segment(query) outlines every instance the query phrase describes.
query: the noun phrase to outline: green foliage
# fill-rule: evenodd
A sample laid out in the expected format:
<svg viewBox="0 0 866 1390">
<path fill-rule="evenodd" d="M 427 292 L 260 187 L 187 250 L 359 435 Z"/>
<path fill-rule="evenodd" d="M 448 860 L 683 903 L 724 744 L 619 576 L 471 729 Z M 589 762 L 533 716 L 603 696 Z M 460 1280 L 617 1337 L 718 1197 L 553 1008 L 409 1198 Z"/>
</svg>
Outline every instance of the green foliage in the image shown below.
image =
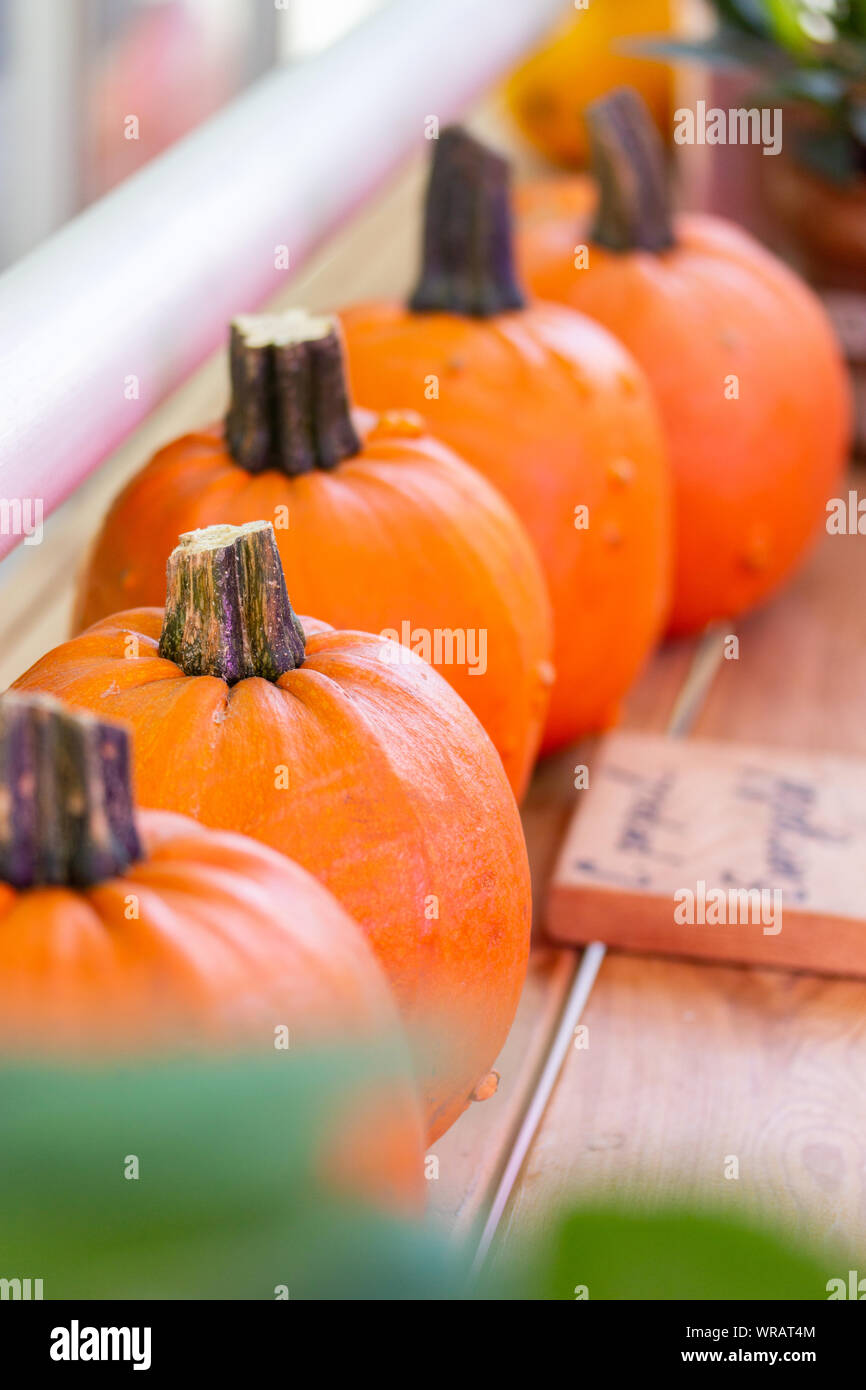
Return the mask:
<svg viewBox="0 0 866 1390">
<path fill-rule="evenodd" d="M 646 41 L 633 47 L 646 54 L 673 59 L 698 60 L 715 67 L 737 67 L 753 71 L 762 85 L 751 99 L 762 104 L 798 107 L 809 113 L 808 129 L 797 134 L 795 151 L 798 159 L 825 177 L 844 183 L 866 173 L 866 0 L 830 0 L 820 5 L 813 0 L 712 0 L 719 21 L 718 32 L 704 42 L 681 42 L 671 39 Z"/>
<path fill-rule="evenodd" d="M 341 1103 L 371 1079 L 389 1075 L 390 1059 L 379 1051 L 346 1055 L 277 1054 L 273 1059 L 81 1068 L 9 1067 L 0 1071 L 0 1278 L 42 1278 L 45 1298 L 274 1299 L 278 1286 L 287 1286 L 291 1299 L 574 1299 L 576 1286 L 587 1285 L 590 1299 L 823 1299 L 828 1278 L 846 1274 L 847 1259 L 824 1254 L 820 1260 L 779 1235 L 740 1220 L 691 1208 L 646 1213 L 615 1206 L 591 1206 L 548 1218 L 544 1237 L 492 1261 L 483 1281 L 472 1286 L 467 1278 L 468 1257 L 418 1223 L 403 1222 L 340 1198 L 318 1180 L 322 1142 Z M 139 1177 L 124 1177 L 130 1155 L 138 1157 Z"/>
<path fill-rule="evenodd" d="M 576 1210 L 562 1220 L 536 1251 L 531 1279 L 534 1297 L 556 1300 L 575 1300 L 577 1288 L 587 1287 L 589 1300 L 815 1300 L 826 1299 L 826 1281 L 848 1268 L 841 1256 L 826 1263 L 774 1231 L 729 1215 L 676 1206 L 656 1212 L 641 1212 L 620 1206 L 598 1206 Z"/>
<path fill-rule="evenodd" d="M 369 1298 L 443 1297 L 460 1284 L 463 1276 L 452 1254 L 422 1230 L 350 1204 L 322 1186 L 317 1175 L 324 1138 L 342 1101 L 373 1075 L 388 1075 L 389 1061 L 381 1053 L 313 1057 L 277 1052 L 272 1059 L 114 1067 L 109 1070 L 11 1068 L 0 1073 L 0 1276 L 43 1278 L 45 1298 L 274 1299 L 276 1286 L 287 1285 L 290 1297 Z M 128 1155 L 139 1158 L 139 1178 L 123 1176 Z"/>
</svg>

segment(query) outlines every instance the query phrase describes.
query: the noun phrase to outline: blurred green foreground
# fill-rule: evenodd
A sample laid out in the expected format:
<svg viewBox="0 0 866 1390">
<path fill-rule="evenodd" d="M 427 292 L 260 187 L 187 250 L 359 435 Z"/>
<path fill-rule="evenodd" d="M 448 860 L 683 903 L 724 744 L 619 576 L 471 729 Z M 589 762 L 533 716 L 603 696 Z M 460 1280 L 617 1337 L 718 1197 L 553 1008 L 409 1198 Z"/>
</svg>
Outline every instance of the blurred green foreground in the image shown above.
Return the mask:
<svg viewBox="0 0 866 1390">
<path fill-rule="evenodd" d="M 318 1055 L 261 1061 L 183 1062 L 92 1069 L 19 1066 L 0 1069 L 0 1279 L 42 1278 L 44 1299 L 112 1299 L 446 1299 L 483 1298 L 576 1299 L 827 1299 L 826 1282 L 847 1269 L 844 1258 L 813 1255 L 778 1235 L 710 1213 L 679 1209 L 642 1214 L 599 1206 L 551 1214 L 542 1236 L 490 1263 L 494 1272 L 471 1284 L 467 1272 L 473 1250 L 460 1251 L 423 1227 L 350 1203 L 321 1184 L 317 1171 L 323 1133 L 339 1101 L 372 1066 L 388 1067 L 383 1057 Z"/>
</svg>

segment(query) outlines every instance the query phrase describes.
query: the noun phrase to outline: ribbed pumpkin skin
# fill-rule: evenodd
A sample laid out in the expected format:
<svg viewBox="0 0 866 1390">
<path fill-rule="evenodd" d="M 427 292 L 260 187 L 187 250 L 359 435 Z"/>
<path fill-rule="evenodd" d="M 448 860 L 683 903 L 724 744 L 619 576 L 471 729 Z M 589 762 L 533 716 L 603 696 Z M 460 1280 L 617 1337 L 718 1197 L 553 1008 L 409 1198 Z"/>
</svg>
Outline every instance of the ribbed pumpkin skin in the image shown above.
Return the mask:
<svg viewBox="0 0 866 1390">
<path fill-rule="evenodd" d="M 165 601 L 165 560 L 181 532 L 219 523 L 239 524 L 263 518 L 274 522 L 289 593 L 296 608 L 315 613 L 336 627 L 401 633 L 404 620 L 418 633 L 469 633 L 468 659 L 450 661 L 448 638 L 438 670 L 474 711 L 494 742 L 516 796 L 523 795 L 539 748 L 552 678 L 552 622 L 545 582 L 524 528 L 493 488 L 433 438 L 412 418 L 358 411 L 354 415 L 364 442 L 362 452 L 330 472 L 315 470 L 293 479 L 273 470 L 255 476 L 236 466 L 226 451 L 221 426 L 184 437 L 164 448 L 125 488 L 110 509 L 83 578 L 76 616 L 77 631 L 110 613 Z M 288 528 L 280 524 L 278 508 L 288 508 Z"/>
<path fill-rule="evenodd" d="M 795 568 L 821 524 L 827 501 L 839 488 L 850 436 L 850 393 L 844 365 L 828 320 L 817 298 L 791 271 L 735 226 L 710 216 L 688 215 L 676 220 L 677 247 L 660 255 L 641 251 L 618 254 L 592 244 L 587 269 L 574 270 L 574 248 L 589 232 L 565 214 L 546 223 L 540 215 L 541 193 L 526 198 L 517 241 L 521 272 L 534 292 L 589 314 L 616 334 L 642 365 L 655 392 L 668 439 L 674 478 L 676 530 L 674 600 L 669 629 L 675 634 L 689 633 L 718 618 L 733 618 L 769 596 Z M 739 379 L 739 399 L 726 399 L 726 383 L 733 374 Z M 586 182 L 575 184 L 575 207 L 587 200 Z"/>
<path fill-rule="evenodd" d="M 234 834 L 211 831 L 182 815 L 144 810 L 136 818 L 146 855 L 118 877 L 87 889 L 44 887 L 18 891 L 0 882 L 0 1045 L 5 1051 L 99 1057 L 157 1051 L 272 1049 L 277 1026 L 288 1027 L 291 1046 L 372 1043 L 400 1036 L 396 1012 L 386 985 L 357 925 L 323 887 L 302 868 L 254 841 Z M 363 1193 L 417 1209 L 422 1195 L 422 1127 L 409 1071 L 404 1080 L 373 1088 L 334 1123 L 335 1149 L 322 1157 L 347 1178 L 338 1150 L 351 1136 Z"/>
<path fill-rule="evenodd" d="M 368 634 L 335 631 L 305 618 L 306 662 L 274 684 L 255 677 L 230 687 L 217 677 L 189 677 L 157 654 L 162 612 L 144 609 L 113 616 L 43 657 L 16 684 L 17 689 L 42 691 L 132 726 L 137 797 L 144 804 L 184 812 L 211 826 L 244 832 L 284 852 L 318 877 L 366 931 L 392 985 L 416 1050 L 430 1138 L 440 1135 L 462 1112 L 505 1041 L 518 1001 L 527 962 L 530 924 L 530 885 L 525 847 L 516 804 L 493 746 L 470 710 L 430 666 L 404 649 Z M 130 638 L 137 639 L 138 658 L 128 658 Z"/>
<path fill-rule="evenodd" d="M 610 335 L 582 317 L 545 303 L 485 320 L 440 313 L 409 314 L 400 304 L 375 303 L 350 307 L 341 314 L 351 376 L 357 396 L 376 406 L 387 398 L 403 407 L 423 409 L 433 430 L 501 490 L 527 528 L 544 570 L 553 607 L 555 683 L 541 751 L 549 751 L 614 722 L 618 705 L 654 645 L 666 619 L 669 581 L 669 479 L 655 408 L 639 370 Z M 589 529 L 575 529 L 575 507 L 589 507 Z M 439 399 L 423 398 L 428 376 L 438 377 Z"/>
</svg>

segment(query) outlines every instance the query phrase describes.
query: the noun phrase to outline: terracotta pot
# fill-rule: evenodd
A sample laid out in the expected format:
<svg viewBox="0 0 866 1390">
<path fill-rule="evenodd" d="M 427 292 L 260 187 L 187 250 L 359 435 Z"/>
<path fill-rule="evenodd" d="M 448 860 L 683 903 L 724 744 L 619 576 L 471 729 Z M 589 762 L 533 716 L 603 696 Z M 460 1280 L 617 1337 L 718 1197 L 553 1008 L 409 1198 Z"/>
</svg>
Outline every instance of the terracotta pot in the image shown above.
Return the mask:
<svg viewBox="0 0 866 1390">
<path fill-rule="evenodd" d="M 769 203 L 792 242 L 804 274 L 817 287 L 866 291 L 866 175 L 849 185 L 838 185 L 818 175 L 783 154 L 767 172 L 766 191 Z"/>
</svg>

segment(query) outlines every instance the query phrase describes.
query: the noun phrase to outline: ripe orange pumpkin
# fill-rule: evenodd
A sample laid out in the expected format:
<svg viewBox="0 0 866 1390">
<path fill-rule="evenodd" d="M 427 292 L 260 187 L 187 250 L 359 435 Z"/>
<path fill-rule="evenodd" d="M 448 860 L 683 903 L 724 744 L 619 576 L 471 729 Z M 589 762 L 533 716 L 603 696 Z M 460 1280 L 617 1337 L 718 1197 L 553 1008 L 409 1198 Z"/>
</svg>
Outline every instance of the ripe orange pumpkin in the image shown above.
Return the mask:
<svg viewBox="0 0 866 1390">
<path fill-rule="evenodd" d="M 5 812 L 0 821 L 0 1044 L 5 1052 L 96 1056 L 181 1050 L 272 1049 L 277 1029 L 288 1029 L 289 1045 L 373 1043 L 401 1036 L 390 992 L 357 925 L 318 881 L 298 865 L 251 839 L 207 828 L 169 811 L 132 810 L 129 736 L 124 728 L 39 695 L 5 695 L 0 702 L 0 784 Z M 402 1072 L 384 1084 L 381 1078 L 336 1119 L 334 1151 L 325 1154 L 329 1169 L 351 1178 L 339 1146 L 351 1143 L 356 1176 L 367 1194 L 418 1207 L 422 1186 L 420 1115 L 408 1067 Z"/>
<path fill-rule="evenodd" d="M 288 854 L 320 879 L 365 929 L 397 996 L 415 1048 L 431 1138 L 450 1126 L 485 1082 L 513 1018 L 525 973 L 530 929 L 530 887 L 525 847 L 516 805 L 495 749 L 469 708 L 428 664 L 397 643 L 361 632 L 338 632 L 313 619 L 298 620 L 288 599 L 273 528 L 264 521 L 240 527 L 213 527 L 184 537 L 170 558 L 167 610 L 145 609 L 115 615 L 47 654 L 16 683 L 17 689 L 46 691 L 74 705 L 123 718 L 133 730 L 138 797 L 149 805 L 188 813 L 208 825 L 245 832 Z"/>
<path fill-rule="evenodd" d="M 505 87 L 506 100 L 520 128 L 536 148 L 556 162 L 575 168 L 583 166 L 590 152 L 584 115 L 586 105 L 618 85 L 632 84 L 645 96 L 660 131 L 670 130 L 675 76 L 670 65 L 627 52 L 626 45 L 639 37 L 662 34 L 672 26 L 674 0 L 595 0 L 572 7 L 542 47 L 532 54 L 510 76 Z"/>
<path fill-rule="evenodd" d="M 553 605 L 555 683 L 542 748 L 547 751 L 613 722 L 620 701 L 655 642 L 666 618 L 669 577 L 669 482 L 659 422 L 643 374 L 621 346 L 589 320 L 547 303 L 526 305 L 512 270 L 506 162 L 459 130 L 447 128 L 438 138 L 427 198 L 424 261 L 420 282 L 407 307 L 392 302 L 356 305 L 341 313 L 354 389 L 367 403 L 423 408 L 437 434 L 502 490 L 529 531 L 545 572 Z"/>
<path fill-rule="evenodd" d="M 621 92 L 590 108 L 601 196 L 593 229 L 585 216 L 593 199 L 584 182 L 573 188 L 573 202 L 584 214 L 582 220 L 555 211 L 548 221 L 541 214 L 544 190 L 531 193 L 519 239 L 520 268 L 534 292 L 589 314 L 617 335 L 641 363 L 654 389 L 668 436 L 675 483 L 676 562 L 671 632 L 684 635 L 715 619 L 735 617 L 771 594 L 798 563 L 824 517 L 827 499 L 838 486 L 850 439 L 850 392 L 842 357 L 827 316 L 816 296 L 785 266 L 735 225 L 709 215 L 672 216 L 662 150 L 635 94 Z M 588 245 L 588 266 L 575 269 L 575 246 Z M 551 201 L 563 202 L 563 194 L 550 190 Z"/>
<path fill-rule="evenodd" d="M 165 602 L 165 560 L 179 533 L 217 523 L 239 524 L 265 516 L 274 521 L 287 583 L 296 606 L 338 627 L 391 633 L 432 661 L 478 716 L 498 749 L 516 797 L 523 794 L 539 747 L 552 679 L 552 622 L 544 579 L 524 528 L 494 489 L 427 433 L 418 416 L 393 412 L 377 417 L 367 411 L 350 412 L 340 344 L 333 320 L 296 313 L 239 319 L 232 329 L 232 402 L 227 422 L 168 444 L 127 486 L 109 510 L 83 579 L 76 622 L 79 628 L 121 609 Z"/>
</svg>

